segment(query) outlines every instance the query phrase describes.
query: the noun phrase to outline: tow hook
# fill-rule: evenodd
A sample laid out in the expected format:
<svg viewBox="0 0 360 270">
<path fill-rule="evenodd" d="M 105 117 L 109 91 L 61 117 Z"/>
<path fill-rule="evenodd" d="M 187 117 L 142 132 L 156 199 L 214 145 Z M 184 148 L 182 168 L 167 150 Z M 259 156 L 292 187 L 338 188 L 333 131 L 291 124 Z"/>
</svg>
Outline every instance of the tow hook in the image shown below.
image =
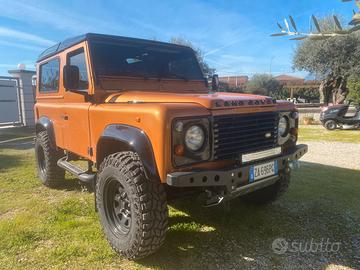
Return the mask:
<svg viewBox="0 0 360 270">
<path fill-rule="evenodd" d="M 222 202 L 225 197 L 224 195 L 224 191 L 221 191 L 219 195 L 219 193 L 215 193 L 212 191 L 208 189 L 205 190 L 206 196 L 206 200 L 204 206 L 205 207 L 210 207 L 218 205 Z"/>
</svg>

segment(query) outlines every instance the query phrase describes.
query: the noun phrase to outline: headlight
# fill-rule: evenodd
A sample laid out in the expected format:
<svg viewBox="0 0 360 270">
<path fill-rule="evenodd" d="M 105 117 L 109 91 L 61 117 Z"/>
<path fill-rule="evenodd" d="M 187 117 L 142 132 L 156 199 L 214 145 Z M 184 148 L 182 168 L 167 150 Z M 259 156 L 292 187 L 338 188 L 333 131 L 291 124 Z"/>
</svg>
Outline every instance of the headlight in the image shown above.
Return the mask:
<svg viewBox="0 0 360 270">
<path fill-rule="evenodd" d="M 197 125 L 192 125 L 194 126 L 190 126 L 186 131 L 185 136 L 185 143 L 188 148 L 193 151 L 196 151 L 200 149 L 203 145 L 205 140 L 205 136 L 204 131 L 201 127 Z"/>
<path fill-rule="evenodd" d="M 281 137 L 285 137 L 287 135 L 289 122 L 288 121 L 287 117 L 283 116 L 282 116 L 279 121 L 278 126 L 278 133 Z"/>
</svg>

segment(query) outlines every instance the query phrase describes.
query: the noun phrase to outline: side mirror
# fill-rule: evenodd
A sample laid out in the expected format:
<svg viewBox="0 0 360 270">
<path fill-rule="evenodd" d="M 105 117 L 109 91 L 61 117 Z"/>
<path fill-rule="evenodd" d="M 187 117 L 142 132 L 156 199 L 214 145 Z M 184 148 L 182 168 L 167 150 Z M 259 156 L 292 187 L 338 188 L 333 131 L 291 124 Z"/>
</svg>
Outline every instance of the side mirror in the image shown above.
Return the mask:
<svg viewBox="0 0 360 270">
<path fill-rule="evenodd" d="M 219 78 L 217 74 L 214 74 L 212 77 L 212 83 L 211 81 L 212 86 L 212 90 L 214 91 L 218 91 L 219 89 Z"/>
<path fill-rule="evenodd" d="M 64 87 L 68 90 L 75 90 L 79 89 L 79 84 L 80 80 L 79 73 L 80 75 L 79 69 L 77 66 L 71 65 L 65 65 L 63 69 L 63 77 Z"/>
<path fill-rule="evenodd" d="M 206 77 L 204 77 L 204 82 L 206 87 L 208 88 L 209 86 L 209 79 Z"/>
</svg>

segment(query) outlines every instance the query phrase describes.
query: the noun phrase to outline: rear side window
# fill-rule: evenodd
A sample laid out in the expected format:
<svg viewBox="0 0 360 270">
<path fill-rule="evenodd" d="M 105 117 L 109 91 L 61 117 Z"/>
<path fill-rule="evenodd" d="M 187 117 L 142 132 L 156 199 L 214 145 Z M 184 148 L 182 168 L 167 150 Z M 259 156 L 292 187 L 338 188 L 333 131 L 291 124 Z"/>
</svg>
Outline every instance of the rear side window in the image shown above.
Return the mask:
<svg viewBox="0 0 360 270">
<path fill-rule="evenodd" d="M 83 90 L 88 89 L 89 82 L 88 81 L 88 76 L 87 72 L 85 56 L 83 47 L 80 49 L 72 53 L 68 56 L 68 63 L 71 65 L 78 67 L 79 71 L 79 88 L 76 90 Z"/>
<path fill-rule="evenodd" d="M 39 91 L 43 93 L 50 92 L 58 92 L 59 88 L 59 69 L 60 71 L 59 64 L 59 59 L 53 59 L 46 63 L 41 65 L 40 68 L 40 74 Z"/>
</svg>

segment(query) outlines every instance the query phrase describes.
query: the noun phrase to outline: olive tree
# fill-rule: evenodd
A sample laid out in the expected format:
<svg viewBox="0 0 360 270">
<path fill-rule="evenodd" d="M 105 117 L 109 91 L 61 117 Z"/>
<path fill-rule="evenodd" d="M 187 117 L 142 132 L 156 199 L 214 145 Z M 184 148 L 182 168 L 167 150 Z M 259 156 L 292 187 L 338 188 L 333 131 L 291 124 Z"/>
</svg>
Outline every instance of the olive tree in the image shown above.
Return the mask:
<svg viewBox="0 0 360 270">
<path fill-rule="evenodd" d="M 306 71 L 315 76 L 322 81 L 319 89 L 321 102 L 326 104 L 330 102 L 335 103 L 342 103 L 348 93 L 347 82 L 349 76 L 353 76 L 360 75 L 360 63 L 358 59 L 360 59 L 360 37 L 358 33 L 353 33 L 347 35 L 334 37 L 322 40 L 318 40 L 309 38 L 299 43 L 295 51 L 293 59 L 293 68 L 299 70 Z M 332 29 L 331 25 L 326 28 L 324 26 L 331 22 L 326 18 L 320 21 L 323 29 Z"/>
<path fill-rule="evenodd" d="M 349 78 L 348 83 L 349 93 L 347 97 L 347 99 L 355 104 L 355 105 L 360 106 L 360 76 L 353 76 Z"/>
<path fill-rule="evenodd" d="M 246 87 L 246 91 L 249 92 L 256 94 L 265 95 L 270 96 L 277 97 L 282 88 L 282 86 L 279 81 L 275 80 L 272 75 L 266 74 L 255 74 L 248 82 Z"/>
</svg>

